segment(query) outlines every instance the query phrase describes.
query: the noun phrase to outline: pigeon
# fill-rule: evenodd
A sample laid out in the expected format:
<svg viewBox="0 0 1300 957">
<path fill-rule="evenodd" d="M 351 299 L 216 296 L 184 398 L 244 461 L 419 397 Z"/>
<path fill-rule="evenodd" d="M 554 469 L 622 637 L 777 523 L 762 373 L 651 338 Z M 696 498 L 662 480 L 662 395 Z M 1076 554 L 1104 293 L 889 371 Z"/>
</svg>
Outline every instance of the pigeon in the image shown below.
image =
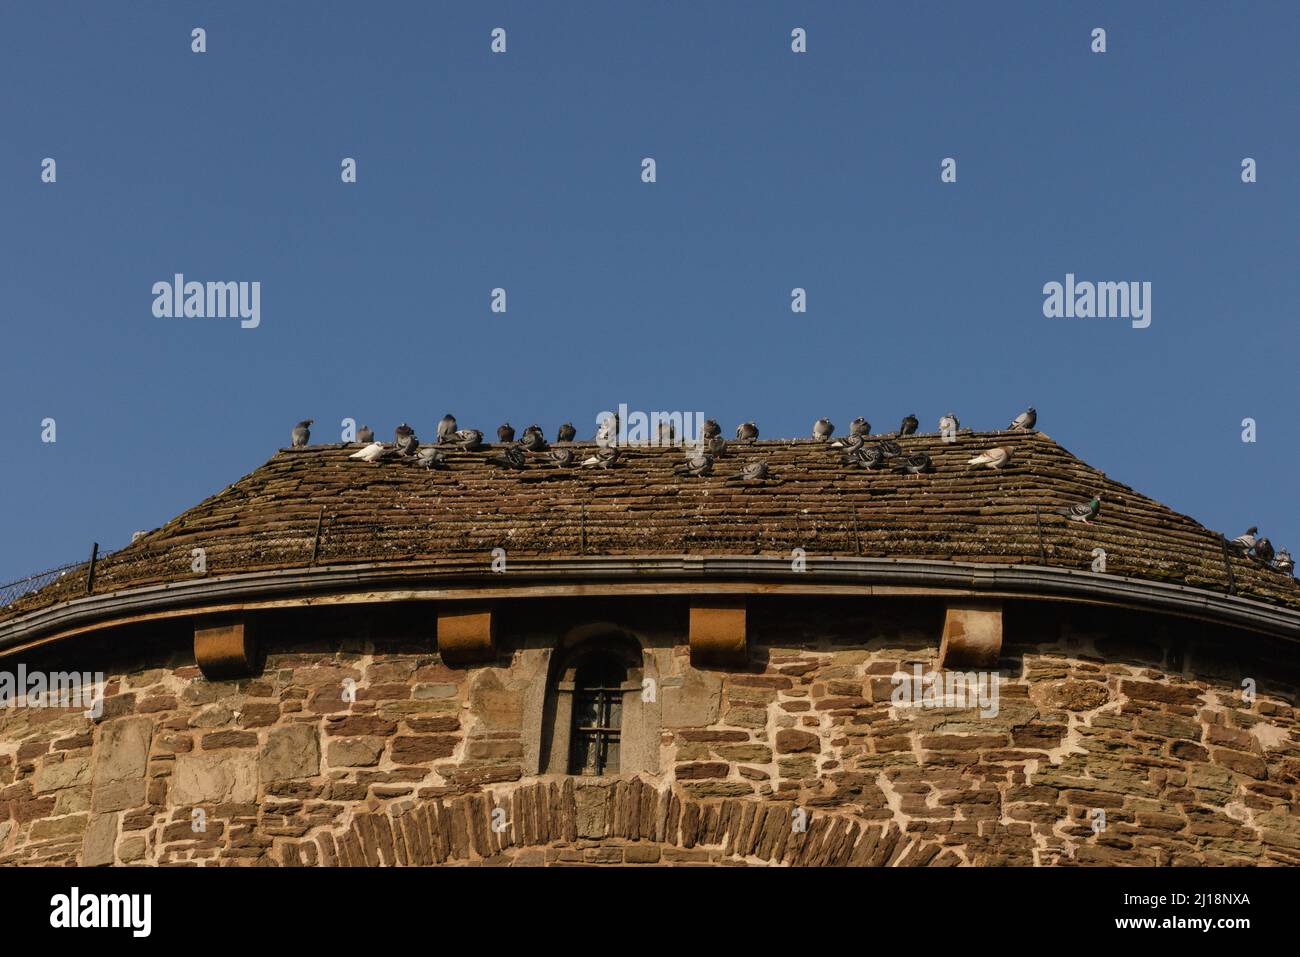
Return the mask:
<svg viewBox="0 0 1300 957">
<path fill-rule="evenodd" d="M 871 434 L 871 424 L 863 417 L 859 416 L 854 419 L 850 426 L 850 436 L 860 436 L 865 437 Z"/>
<path fill-rule="evenodd" d="M 703 451 L 696 451 L 683 463 L 674 468 L 675 474 L 697 477 L 704 477 L 711 474 L 714 462 L 713 456 Z"/>
<path fill-rule="evenodd" d="M 851 434 L 843 440 L 837 440 L 831 444 L 831 448 L 842 448 L 848 453 L 852 453 L 863 447 L 866 442 L 866 435 L 860 434 Z"/>
<path fill-rule="evenodd" d="M 833 424 L 828 418 L 824 417 L 815 422 L 813 426 L 812 435 L 813 439 L 820 441 L 829 441 L 833 434 L 834 428 Z"/>
<path fill-rule="evenodd" d="M 401 423 L 395 431 L 395 447 L 402 455 L 409 456 L 414 455 L 419 447 L 419 442 L 415 435 L 414 431 L 407 423 Z"/>
<path fill-rule="evenodd" d="M 447 469 L 447 465 L 443 453 L 433 446 L 425 446 L 420 448 L 416 456 L 416 465 L 426 469 Z"/>
<path fill-rule="evenodd" d="M 293 429 L 291 435 L 291 444 L 293 448 L 303 447 L 308 444 L 310 437 L 310 427 L 315 420 L 308 419 L 299 422 Z"/>
<path fill-rule="evenodd" d="M 379 442 L 374 442 L 359 450 L 348 457 L 352 459 L 357 459 L 368 462 L 373 462 L 379 459 L 387 450 L 383 443 Z"/>
<path fill-rule="evenodd" d="M 1098 516 L 1101 505 L 1101 497 L 1099 493 L 1093 496 L 1088 502 L 1056 510 L 1057 514 L 1063 515 L 1070 520 L 1090 524 L 1092 519 Z"/>
<path fill-rule="evenodd" d="M 453 441 L 457 431 L 457 423 L 455 418 L 448 412 L 439 422 L 437 428 L 437 441 L 440 443 L 445 443 Z"/>
<path fill-rule="evenodd" d="M 518 469 L 527 469 L 527 461 L 523 449 L 517 444 L 511 444 L 498 453 L 488 458 L 488 462 L 502 467 Z"/>
<path fill-rule="evenodd" d="M 658 425 L 658 445 L 665 447 L 670 447 L 674 445 L 676 439 L 674 422 L 669 421 L 660 421 Z"/>
<path fill-rule="evenodd" d="M 1294 562 L 1291 555 L 1287 549 L 1283 548 L 1278 551 L 1273 563 L 1273 568 L 1284 573 L 1293 573 L 1294 569 Z"/>
<path fill-rule="evenodd" d="M 960 430 L 960 423 L 954 413 L 948 412 L 939 419 L 938 425 L 940 433 L 946 435 L 954 435 Z"/>
<path fill-rule="evenodd" d="M 618 437 L 618 413 L 611 413 L 600 422 L 595 438 L 596 443 L 601 446 L 616 446 Z"/>
<path fill-rule="evenodd" d="M 462 448 L 469 451 L 474 451 L 482 448 L 483 442 L 483 435 L 481 431 L 475 429 L 457 430 L 449 440 Z"/>
<path fill-rule="evenodd" d="M 896 457 L 902 454 L 902 450 L 898 443 L 892 440 L 887 439 L 881 441 L 878 446 L 884 457 Z"/>
<path fill-rule="evenodd" d="M 619 448 L 615 446 L 605 446 L 598 449 L 596 453 L 581 463 L 585 467 L 599 467 L 607 469 L 617 465 L 621 454 Z"/>
<path fill-rule="evenodd" d="M 576 437 L 576 429 L 571 422 L 566 422 L 560 426 L 557 435 L 557 441 L 562 442 L 572 442 Z"/>
<path fill-rule="evenodd" d="M 507 421 L 497 428 L 498 441 L 502 444 L 508 444 L 514 441 L 515 437 L 515 430 Z"/>
<path fill-rule="evenodd" d="M 759 430 L 755 423 L 751 422 L 745 422 L 738 426 L 736 430 L 736 439 L 745 442 L 750 443 L 756 440 L 759 436 Z"/>
<path fill-rule="evenodd" d="M 886 457 L 879 446 L 873 445 L 863 447 L 844 456 L 845 464 L 854 464 L 870 470 L 878 470 L 885 467 Z"/>
<path fill-rule="evenodd" d="M 929 455 L 924 452 L 918 452 L 909 456 L 906 462 L 894 467 L 893 472 L 909 474 L 917 476 L 934 470 Z"/>
<path fill-rule="evenodd" d="M 1257 526 L 1251 526 L 1246 532 L 1233 540 L 1231 544 L 1244 553 L 1248 553 L 1255 548 L 1257 541 L 1255 537 L 1258 531 Z"/>
<path fill-rule="evenodd" d="M 547 450 L 549 446 L 540 427 L 535 424 L 529 426 L 525 431 L 522 440 L 522 445 L 525 450 L 530 452 L 539 453 Z"/>
<path fill-rule="evenodd" d="M 1260 537 L 1256 543 L 1254 550 L 1255 557 L 1267 565 L 1273 561 L 1274 557 L 1274 549 L 1269 539 L 1265 537 Z"/>
<path fill-rule="evenodd" d="M 898 431 L 896 437 L 901 437 L 913 434 L 916 432 L 919 426 L 919 421 L 914 414 L 909 414 L 903 418 Z"/>
<path fill-rule="evenodd" d="M 975 466 L 983 466 L 993 469 L 1000 469 L 1007 465 L 1014 450 L 1008 447 L 995 447 L 979 454 L 968 460 L 968 465 Z"/>
<path fill-rule="evenodd" d="M 710 418 L 705 420 L 701 427 L 700 435 L 702 440 L 707 440 L 712 438 L 721 434 L 721 429 L 716 420 Z"/>
<path fill-rule="evenodd" d="M 1024 431 L 1031 430 L 1035 427 L 1037 416 L 1036 411 L 1032 406 L 1018 416 L 1008 425 L 1008 430 L 1013 431 Z"/>
<path fill-rule="evenodd" d="M 766 479 L 769 473 L 767 459 L 754 459 L 745 464 L 741 471 L 730 477 L 730 480 L 755 481 Z"/>
<path fill-rule="evenodd" d="M 716 435 L 702 443 L 702 450 L 715 458 L 720 458 L 725 456 L 726 452 L 726 442 L 720 435 Z"/>
<path fill-rule="evenodd" d="M 551 450 L 548 457 L 549 463 L 555 467 L 560 468 L 567 468 L 572 466 L 573 462 L 574 454 L 572 449 L 564 448 L 566 449 L 559 449 Z"/>
<path fill-rule="evenodd" d="M 356 435 L 356 441 L 364 445 L 374 442 L 374 434 L 372 429 L 366 425 L 362 425 L 359 429 Z"/>
</svg>

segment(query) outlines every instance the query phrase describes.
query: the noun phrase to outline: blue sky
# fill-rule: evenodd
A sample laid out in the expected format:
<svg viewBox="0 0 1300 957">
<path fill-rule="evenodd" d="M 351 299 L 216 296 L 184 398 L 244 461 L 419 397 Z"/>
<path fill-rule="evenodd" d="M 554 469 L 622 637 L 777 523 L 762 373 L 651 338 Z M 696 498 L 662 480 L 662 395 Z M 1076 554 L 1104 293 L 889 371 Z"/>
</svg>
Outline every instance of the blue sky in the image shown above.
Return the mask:
<svg viewBox="0 0 1300 957">
<path fill-rule="evenodd" d="M 1254 523 L 1279 546 L 1300 547 L 1297 343 L 1300 23 L 1293 3 L 489 3 L 170 2 L 9 4 L 0 9 L 0 301 L 4 326 L 0 400 L 7 435 L 0 471 L 7 515 L 0 547 L 0 582 L 85 556 L 92 540 L 115 548 L 240 478 L 283 446 L 296 419 L 314 417 L 317 440 L 335 440 L 343 416 L 369 423 L 385 438 L 402 419 L 429 435 L 444 411 L 489 433 L 503 420 L 593 430 L 595 413 L 611 407 L 705 411 L 725 427 L 754 418 L 766 437 L 804 435 L 821 414 L 843 427 L 860 413 L 882 428 L 915 411 L 928 431 L 950 407 L 972 428 L 997 428 L 1032 403 L 1047 434 L 1109 475 L 1233 536 Z M 261 281 L 261 324 L 153 317 L 151 285 L 180 271 L 189 279 Z M 1070 272 L 1082 279 L 1152 282 L 1152 324 L 1044 318 L 1042 286 Z M 940 183 L 940 160 L 957 158 L 958 183 Z M 508 313 L 489 311 L 491 288 L 507 288 Z M 508 53 L 489 52 L 490 30 L 507 29 Z M 807 28 L 808 54 L 789 51 L 794 26 Z M 340 182 L 342 157 L 357 158 L 358 183 Z M 808 313 L 791 314 L 791 288 L 807 289 Z M 1090 53 L 1090 30 L 1106 28 L 1108 52 Z M 40 183 L 42 158 L 56 158 L 58 183 Z M 208 53 L 189 51 L 193 27 L 207 29 Z M 1241 183 L 1240 161 L 1256 158 L 1259 182 Z M 640 182 L 645 156 L 656 158 L 658 182 Z M 1257 420 L 1258 442 L 1243 444 L 1240 421 Z M 43 418 L 57 420 L 57 443 L 41 443 Z"/>
</svg>

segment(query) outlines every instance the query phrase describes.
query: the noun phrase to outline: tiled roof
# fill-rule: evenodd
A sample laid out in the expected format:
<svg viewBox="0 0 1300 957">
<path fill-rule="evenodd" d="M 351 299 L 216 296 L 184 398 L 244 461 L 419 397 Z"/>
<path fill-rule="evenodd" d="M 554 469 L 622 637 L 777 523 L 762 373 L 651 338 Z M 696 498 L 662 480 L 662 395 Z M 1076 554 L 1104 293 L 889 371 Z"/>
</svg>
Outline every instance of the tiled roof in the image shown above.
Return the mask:
<svg viewBox="0 0 1300 957">
<path fill-rule="evenodd" d="M 935 463 L 933 474 L 910 476 L 843 465 L 838 451 L 811 440 L 761 441 L 746 447 L 732 442 L 710 478 L 688 478 L 672 473 L 684 457 L 681 448 L 629 447 L 617 468 L 546 468 L 536 456 L 522 472 L 489 464 L 490 451 L 448 451 L 446 471 L 425 471 L 407 460 L 374 464 L 349 459 L 358 446 L 323 445 L 281 450 L 256 471 L 98 564 L 95 594 L 143 585 L 193 579 L 191 548 L 205 548 L 208 575 L 309 566 L 343 565 L 489 556 L 498 546 L 520 558 L 580 555 L 788 555 L 798 546 L 811 558 L 830 555 L 1059 566 L 1087 571 L 1097 546 L 1107 552 L 1107 573 L 1228 592 L 1229 582 L 1222 540 L 1216 533 L 1092 469 L 1042 433 L 961 433 L 951 445 L 934 434 L 899 439 L 904 456 L 925 450 Z M 1232 556 L 1232 581 L 1238 595 L 1300 608 L 1300 582 L 1253 559 Z M 0 611 L 0 620 L 86 593 L 84 576 L 69 576 Z M 1103 494 L 1102 514 L 1090 525 L 1068 521 L 1053 510 L 1087 500 L 1097 490 Z M 967 467 L 970 456 L 998 445 L 1016 448 L 1010 466 L 998 471 Z M 727 479 L 754 457 L 767 457 L 772 474 L 764 481 L 744 483 Z M 595 448 L 577 442 L 577 461 Z"/>
</svg>

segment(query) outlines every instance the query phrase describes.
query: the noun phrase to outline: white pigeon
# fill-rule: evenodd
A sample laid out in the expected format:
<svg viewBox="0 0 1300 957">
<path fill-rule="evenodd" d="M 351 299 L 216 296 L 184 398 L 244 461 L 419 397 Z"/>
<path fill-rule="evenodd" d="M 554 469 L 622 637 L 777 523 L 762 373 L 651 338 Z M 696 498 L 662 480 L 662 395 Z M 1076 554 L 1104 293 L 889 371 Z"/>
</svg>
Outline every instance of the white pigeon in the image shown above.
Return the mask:
<svg viewBox="0 0 1300 957">
<path fill-rule="evenodd" d="M 940 418 L 938 425 L 941 434 L 953 434 L 957 433 L 960 427 L 959 422 L 954 413 L 950 412 Z"/>
<path fill-rule="evenodd" d="M 972 466 L 983 466 L 993 469 L 1000 469 L 1008 463 L 1014 448 L 995 447 L 977 455 L 969 460 L 968 464 Z"/>
<path fill-rule="evenodd" d="M 1256 534 L 1259 529 L 1255 526 L 1251 526 L 1246 532 L 1233 540 L 1232 544 L 1242 551 L 1248 553 L 1255 548 L 1257 543 Z"/>
<path fill-rule="evenodd" d="M 349 456 L 352 459 L 359 459 L 368 462 L 372 462 L 378 459 L 385 451 L 385 445 L 381 442 L 374 442 Z"/>
<path fill-rule="evenodd" d="M 595 438 L 596 444 L 603 447 L 616 445 L 618 436 L 618 413 L 612 413 L 601 420 Z"/>
</svg>

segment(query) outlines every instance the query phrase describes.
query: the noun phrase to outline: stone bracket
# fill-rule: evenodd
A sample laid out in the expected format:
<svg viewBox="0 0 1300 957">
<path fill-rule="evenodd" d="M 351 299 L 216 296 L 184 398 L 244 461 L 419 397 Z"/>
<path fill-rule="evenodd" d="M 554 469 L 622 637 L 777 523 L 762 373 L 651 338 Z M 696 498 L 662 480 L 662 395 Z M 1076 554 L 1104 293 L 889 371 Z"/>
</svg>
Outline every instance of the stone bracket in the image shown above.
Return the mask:
<svg viewBox="0 0 1300 957">
<path fill-rule="evenodd" d="M 225 680 L 249 676 L 254 673 L 257 663 L 257 647 L 255 630 L 251 616 L 207 616 L 194 619 L 194 650 L 196 662 L 204 676 L 210 680 Z"/>
<path fill-rule="evenodd" d="M 689 623 L 689 641 L 691 665 L 698 667 L 744 667 L 748 661 L 747 628 L 747 604 L 743 598 L 699 598 L 691 601 Z"/>
<path fill-rule="evenodd" d="M 939 668 L 944 669 L 967 668 L 992 668 L 996 666 L 1001 653 L 1003 638 L 1003 612 L 1001 600 L 964 599 L 948 601 L 939 656 Z"/>
<path fill-rule="evenodd" d="M 446 664 L 453 665 L 466 665 L 494 661 L 497 655 L 495 642 L 496 618 L 494 607 L 490 604 L 472 603 L 442 603 L 438 606 L 436 639 L 439 652 Z"/>
</svg>

